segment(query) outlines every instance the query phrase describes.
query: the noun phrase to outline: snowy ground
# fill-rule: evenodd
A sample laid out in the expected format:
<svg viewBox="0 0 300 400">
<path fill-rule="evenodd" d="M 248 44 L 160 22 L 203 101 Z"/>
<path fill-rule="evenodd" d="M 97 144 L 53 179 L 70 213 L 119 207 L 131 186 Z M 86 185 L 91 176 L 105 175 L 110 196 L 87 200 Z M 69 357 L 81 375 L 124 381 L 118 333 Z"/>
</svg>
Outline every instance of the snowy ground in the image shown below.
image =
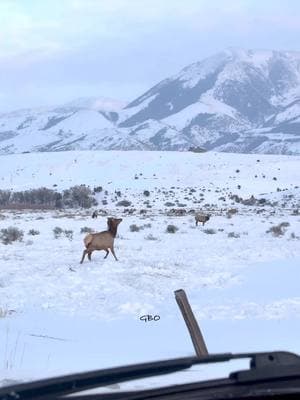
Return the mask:
<svg viewBox="0 0 300 400">
<path fill-rule="evenodd" d="M 128 152 L 69 152 L 71 153 L 27 154 L 1 157 L 0 188 L 23 189 L 58 184 L 59 190 L 77 184 L 102 185 L 104 189 L 97 200 L 109 200 L 106 206 L 99 206 L 110 214 L 122 217 L 115 248 L 119 261 L 115 261 L 111 255 L 104 261 L 102 252 L 94 253 L 92 262 L 79 263 L 83 249 L 81 228 L 88 226 L 97 231 L 106 229 L 106 217 L 91 219 L 91 210 L 47 211 L 1 211 L 0 229 L 13 225 L 24 231 L 24 241 L 8 245 L 0 244 L 1 273 L 0 278 L 0 380 L 11 379 L 25 380 L 62 373 L 193 354 L 193 348 L 174 299 L 174 290 L 185 289 L 200 324 L 210 352 L 217 352 L 284 349 L 300 353 L 300 344 L 297 333 L 300 327 L 299 267 L 300 263 L 300 216 L 295 211 L 300 205 L 300 193 L 297 185 L 300 181 L 299 157 L 215 154 Z M 195 225 L 192 213 L 180 217 L 168 216 L 166 202 L 174 202 L 176 209 L 183 201 L 186 209 L 212 209 L 212 217 L 205 227 Z M 229 199 L 230 193 L 247 198 L 253 195 L 279 202 L 274 206 L 244 206 Z M 115 190 L 121 190 L 123 199 L 130 200 L 136 211 L 129 217 L 116 203 Z M 192 372 L 183 374 L 185 379 L 213 376 L 212 368 L 196 367 Z M 288 222 L 284 236 L 276 237 L 266 231 L 282 222 Z M 66 237 L 54 238 L 53 230 L 56 226 L 73 231 L 72 241 Z M 160 315 L 160 321 L 143 323 L 139 318 L 144 314 Z M 179 229 L 174 233 L 166 233 L 167 224 L 174 224 Z M 237 207 L 237 213 L 228 219 L 226 209 Z M 133 233 L 129 227 L 134 224 L 143 228 Z M 39 230 L 39 235 L 28 235 L 30 229 Z M 148 213 L 143 217 L 138 210 L 145 207 Z M 142 192 L 147 189 L 151 195 L 145 199 Z"/>
</svg>

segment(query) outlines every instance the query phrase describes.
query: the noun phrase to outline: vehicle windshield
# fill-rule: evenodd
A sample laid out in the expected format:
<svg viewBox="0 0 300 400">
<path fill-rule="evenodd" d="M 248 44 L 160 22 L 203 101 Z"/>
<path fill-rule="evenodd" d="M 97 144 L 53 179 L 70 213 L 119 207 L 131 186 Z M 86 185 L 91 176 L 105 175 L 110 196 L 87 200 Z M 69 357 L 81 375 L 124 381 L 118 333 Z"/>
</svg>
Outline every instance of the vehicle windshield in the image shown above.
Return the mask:
<svg viewBox="0 0 300 400">
<path fill-rule="evenodd" d="M 41 2 L 2 0 L 0 6 L 0 17 L 3 36 L 0 45 L 0 386 L 96 369 L 196 355 L 195 349 L 184 317 L 176 301 L 175 291 L 184 290 L 201 331 L 209 354 L 284 350 L 300 354 L 300 294 L 300 47 L 295 38 L 300 36 L 300 2 L 246 1 L 151 0 L 45 0 Z M 227 376 L 230 371 L 248 367 L 250 361 L 241 360 L 219 365 L 198 365 L 170 376 L 113 385 L 109 389 L 139 388 Z"/>
</svg>

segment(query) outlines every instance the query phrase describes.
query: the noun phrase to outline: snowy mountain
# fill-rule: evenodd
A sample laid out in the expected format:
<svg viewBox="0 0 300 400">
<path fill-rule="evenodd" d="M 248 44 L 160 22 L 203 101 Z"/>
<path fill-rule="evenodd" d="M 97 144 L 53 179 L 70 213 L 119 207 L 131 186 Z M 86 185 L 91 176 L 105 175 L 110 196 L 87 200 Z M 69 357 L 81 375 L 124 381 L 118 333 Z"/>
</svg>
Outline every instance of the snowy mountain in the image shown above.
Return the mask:
<svg viewBox="0 0 300 400">
<path fill-rule="evenodd" d="M 155 127 L 150 141 L 161 144 L 163 148 L 187 148 L 191 146 L 202 146 L 208 149 L 225 151 L 250 152 L 300 153 L 300 52 L 250 51 L 238 49 L 229 49 L 214 56 L 186 67 L 176 75 L 161 82 L 126 107 L 120 117 L 119 127 L 135 127 L 153 120 L 158 120 L 166 126 L 158 131 Z M 170 139 L 170 129 L 177 129 L 186 145 L 178 145 L 177 140 Z M 151 123 L 149 129 L 153 128 Z"/>
<path fill-rule="evenodd" d="M 118 117 L 118 111 L 126 104 L 115 100 L 104 98 L 80 98 L 69 103 L 55 107 L 36 109 L 26 109 L 0 115 L 0 154 L 4 154 L 37 151 L 54 151 L 78 149 L 87 149 L 100 148 L 105 141 L 110 141 L 112 132 L 115 128 L 115 122 Z"/>
<path fill-rule="evenodd" d="M 177 74 L 161 82 L 127 105 L 110 99 L 80 99 L 56 108 L 35 110 L 23 110 L 12 113 L 0 115 L 0 154 L 30 151 L 48 151 L 102 149 L 111 150 L 185 150 L 197 146 L 210 150 L 230 152 L 257 153 L 300 154 L 300 52 L 266 51 L 256 51 L 230 48 L 213 56 L 188 66 Z"/>
</svg>

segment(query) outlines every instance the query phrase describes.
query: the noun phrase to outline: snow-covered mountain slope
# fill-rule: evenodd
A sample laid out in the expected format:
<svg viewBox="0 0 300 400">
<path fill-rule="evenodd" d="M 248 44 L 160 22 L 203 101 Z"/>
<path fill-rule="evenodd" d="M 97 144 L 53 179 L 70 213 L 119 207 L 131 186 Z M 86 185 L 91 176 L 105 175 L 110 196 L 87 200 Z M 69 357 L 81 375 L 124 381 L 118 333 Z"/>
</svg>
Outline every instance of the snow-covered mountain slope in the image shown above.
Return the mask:
<svg viewBox="0 0 300 400">
<path fill-rule="evenodd" d="M 101 148 L 102 143 L 109 142 L 113 133 L 118 134 L 115 123 L 118 118 L 118 110 L 125 105 L 124 103 L 104 98 L 82 98 L 61 106 L 43 109 L 27 109 L 0 115 L 0 154 L 15 153 L 37 151 L 52 151 Z"/>
<path fill-rule="evenodd" d="M 265 153 L 300 154 L 300 52 L 268 51 L 234 49 L 230 48 L 213 56 L 188 66 L 177 74 L 161 82 L 127 105 L 110 99 L 84 98 L 76 100 L 62 106 L 50 109 L 26 110 L 0 115 L 0 154 L 37 151 L 80 150 L 98 149 L 113 150 L 185 150 L 197 146 L 210 150 L 249 153 Z"/>
<path fill-rule="evenodd" d="M 300 84 L 300 52 L 250 51 L 238 49 L 229 49 L 214 56 L 186 67 L 176 75 L 161 82 L 126 107 L 120 114 L 119 127 L 132 127 L 150 120 L 158 120 L 179 131 L 185 139 L 185 145 L 179 147 L 200 146 L 210 149 L 225 151 L 250 152 L 258 151 L 293 153 L 299 154 L 300 131 L 297 122 L 300 118 L 299 102 Z M 168 131 L 158 131 L 153 127 L 153 138 L 159 134 L 163 148 L 164 138 Z M 263 132 L 257 129 L 267 127 Z"/>
</svg>

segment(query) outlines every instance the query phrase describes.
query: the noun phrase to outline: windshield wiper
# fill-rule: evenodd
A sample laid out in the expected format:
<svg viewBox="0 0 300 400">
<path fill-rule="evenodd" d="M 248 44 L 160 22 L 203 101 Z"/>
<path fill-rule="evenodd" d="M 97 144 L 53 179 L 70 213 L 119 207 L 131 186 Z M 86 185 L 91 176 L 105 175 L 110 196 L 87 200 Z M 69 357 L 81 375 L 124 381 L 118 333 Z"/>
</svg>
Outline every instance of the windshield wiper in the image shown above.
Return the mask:
<svg viewBox="0 0 300 400">
<path fill-rule="evenodd" d="M 57 398 L 64 395 L 132 380 L 162 375 L 177 372 L 191 367 L 198 364 L 206 364 L 224 362 L 232 360 L 250 358 L 250 369 L 231 373 L 229 377 L 230 383 L 234 383 L 243 384 L 247 382 L 270 380 L 292 377 L 300 377 L 300 357 L 292 352 L 278 352 L 248 353 L 234 354 L 230 353 L 218 354 L 213 354 L 202 357 L 190 357 L 138 364 L 127 366 L 105 369 L 69 375 L 11 386 L 0 389 L 0 400 L 23 399 L 43 399 L 48 397 Z"/>
</svg>

